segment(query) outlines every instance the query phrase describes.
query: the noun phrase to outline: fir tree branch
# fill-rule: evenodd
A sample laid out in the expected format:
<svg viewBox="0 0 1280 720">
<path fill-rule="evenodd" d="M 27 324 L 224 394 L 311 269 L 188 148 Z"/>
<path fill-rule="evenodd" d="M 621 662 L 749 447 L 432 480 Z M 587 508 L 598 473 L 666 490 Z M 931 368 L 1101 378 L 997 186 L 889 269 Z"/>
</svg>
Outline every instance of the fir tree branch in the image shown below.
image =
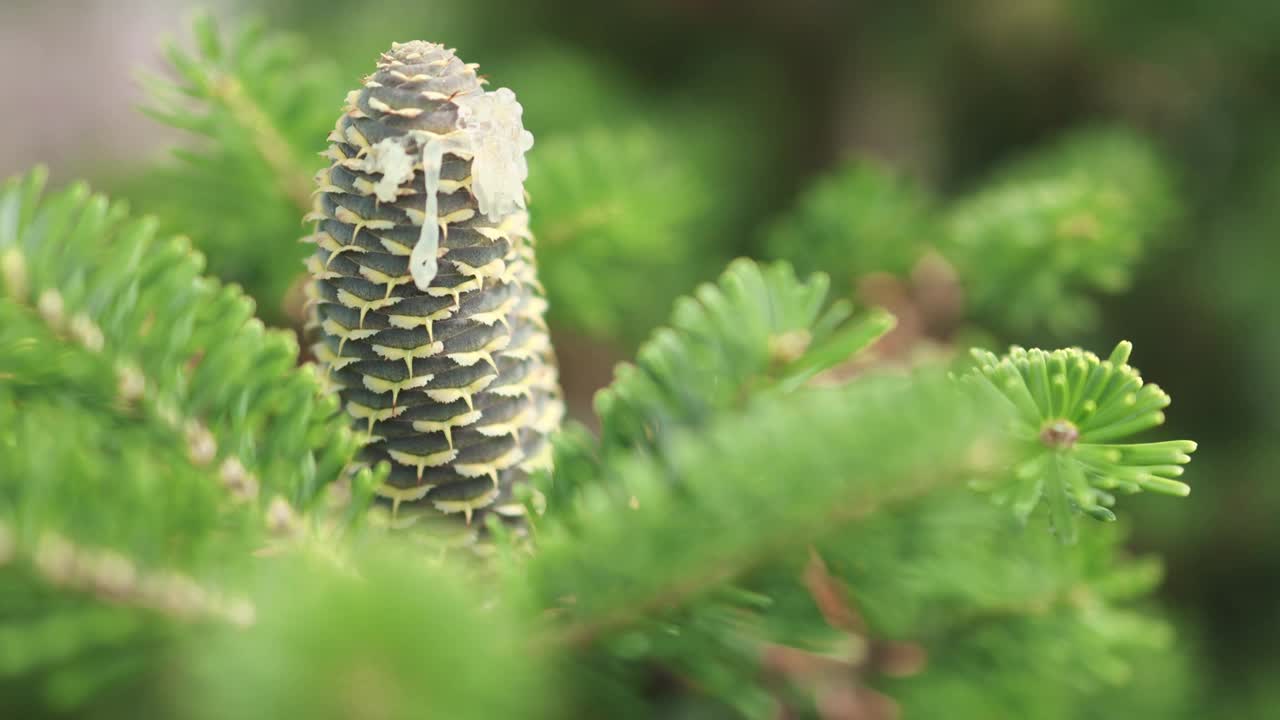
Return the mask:
<svg viewBox="0 0 1280 720">
<path fill-rule="evenodd" d="M 225 622 L 240 628 L 253 624 L 255 613 L 253 605 L 244 598 L 231 596 L 202 584 L 193 577 L 176 571 L 150 570 L 138 567 L 133 559 L 113 549 L 79 545 L 53 532 L 44 533 L 33 547 L 20 546 L 12 539 L 16 534 L 0 521 L 0 543 L 12 543 L 0 557 L 0 568 L 7 572 L 19 572 L 18 578 L 8 578 L 20 584 L 39 583 L 54 591 L 82 595 L 85 599 L 110 606 L 149 612 L 168 620 L 199 622 L 206 621 Z"/>
<path fill-rule="evenodd" d="M 755 546 L 731 557 L 707 563 L 706 567 L 690 570 L 685 577 L 672 579 L 664 588 L 647 597 L 633 598 L 634 603 L 612 609 L 608 614 L 552 631 L 550 645 L 582 649 L 600 638 L 659 614 L 666 613 L 771 561 L 782 559 L 822 533 L 833 533 L 876 513 L 894 511 L 895 507 L 919 498 L 937 489 L 969 477 L 976 468 L 966 468 L 952 476 L 930 472 L 927 483 L 917 480 L 910 481 L 870 502 L 862 494 L 851 491 L 847 497 L 837 497 L 830 511 L 813 519 L 813 526 L 822 529 L 815 535 L 799 536 L 795 528 L 769 529 L 758 536 Z"/>
<path fill-rule="evenodd" d="M 42 203 L 43 172 L 37 171 L 24 179 L 9 181 L 0 192 L 0 251 L 7 260 L 5 287 L 10 297 L 28 304 L 55 331 L 73 338 L 116 375 L 125 400 L 137 403 L 158 422 L 186 433 L 193 461 L 214 465 L 231 460 L 268 483 L 265 490 L 284 492 L 304 506 L 345 468 L 359 441 L 335 416 L 336 401 L 323 397 L 312 367 L 296 368 L 298 347 L 291 333 L 267 330 L 252 315 L 254 304 L 233 287 L 224 287 L 199 275 L 204 260 L 182 240 L 156 241 L 153 221 L 125 222 L 125 209 L 78 185 Z"/>
<path fill-rule="evenodd" d="M 181 717 L 218 719 L 277 720 L 283 715 L 318 718 L 384 717 L 459 720 L 560 717 L 551 663 L 535 662 L 525 648 L 528 622 L 513 606 L 480 593 L 471 576 L 452 567 L 426 561 L 418 550 L 400 543 L 371 541 L 363 546 L 357 573 L 303 556 L 261 572 L 254 584 L 259 616 L 252 633 L 222 629 L 182 646 L 185 661 L 176 674 L 178 706 Z M 333 623 L 335 609 L 345 618 Z"/>
<path fill-rule="evenodd" d="M 1179 496 L 1187 495 L 1191 488 L 1178 480 L 1197 445 L 1189 440 L 1128 445 L 1116 441 L 1162 424 L 1171 398 L 1156 385 L 1144 382 L 1139 372 L 1128 364 L 1132 344 L 1121 341 L 1106 360 L 1077 348 L 1048 352 L 1014 347 L 1003 359 L 985 351 L 974 351 L 977 366 L 970 376 L 981 388 L 1003 398 L 1019 416 L 1012 430 L 1025 449 L 1007 476 L 991 487 L 1024 521 L 1042 501 L 1050 508 L 1056 532 L 1067 543 L 1076 538 L 1073 510 L 1101 520 L 1116 519 L 1110 508 L 1116 492 L 1130 494 L 1144 490 Z"/>
<path fill-rule="evenodd" d="M 768 559 L 782 555 L 853 522 L 986 468 L 999 454 L 984 417 L 998 417 L 987 404 L 971 405 L 944 385 L 918 377 L 912 382 L 870 377 L 845 389 L 760 399 L 740 417 L 728 417 L 697 434 L 674 439 L 660 459 L 638 454 L 608 470 L 609 484 L 585 488 L 569 524 L 546 523 L 541 531 L 541 553 L 531 566 L 532 582 L 548 600 L 572 598 L 557 611 L 567 628 L 552 642 L 582 646 L 661 611 L 671 610 Z M 676 549 L 670 544 L 689 537 L 699 537 L 698 545 Z M 787 437 L 789 442 L 779 447 L 771 438 Z M 626 539 L 648 537 L 643 547 Z"/>
<path fill-rule="evenodd" d="M 1144 139 L 1124 130 L 1082 130 L 997 170 L 989 181 L 946 205 L 886 169 L 866 162 L 849 165 L 818 181 L 801 198 L 796 208 L 775 225 L 765 241 L 769 254 L 793 261 L 800 269 L 830 272 L 843 296 L 879 273 L 905 279 L 932 250 L 940 254 L 958 274 L 968 318 L 1002 329 L 1025 331 L 1044 326 L 1058 333 L 1089 327 L 1097 320 L 1091 294 L 1122 292 L 1147 246 L 1158 242 L 1175 217 L 1172 184 L 1162 158 Z"/>
<path fill-rule="evenodd" d="M 171 42 L 164 48 L 171 72 L 165 77 L 143 77 L 147 98 L 143 112 L 158 121 L 187 134 L 174 154 L 178 162 L 153 169 L 122 188 L 133 204 L 160 217 L 163 232 L 187 234 L 210 259 L 213 274 L 241 283 L 259 302 L 265 320 L 283 321 L 286 293 L 299 274 L 306 249 L 294 241 L 302 234 L 298 217 L 311 209 L 312 174 L 322 165 L 318 157 L 326 133 L 332 128 L 332 113 L 345 91 L 342 74 L 287 34 L 265 32 L 260 24 L 246 23 L 224 34 L 209 15 L 200 15 L 193 24 L 194 47 L 188 51 Z"/>
<path fill-rule="evenodd" d="M 297 368 L 297 345 L 290 333 L 265 330 L 242 293 L 199 276 L 203 260 L 183 242 L 156 239 L 154 222 L 128 220 L 124 208 L 77 186 L 44 198 L 42 171 L 0 186 L 0 422 L 0 524 L 4 525 L 10 565 L 0 571 L 6 594 L 47 598 L 17 612 L 37 618 L 64 607 L 74 615 L 100 604 L 115 607 L 127 627 L 110 642 L 144 649 L 169 630 L 170 624 L 127 618 L 209 616 L 244 623 L 248 607 L 209 589 L 244 573 L 253 561 L 251 553 L 299 531 L 295 508 L 321 508 L 322 493 L 347 467 L 357 444 L 309 367 Z M 67 702 L 89 699 L 88 685 L 69 695 L 56 674 L 41 676 L 46 661 L 37 636 L 30 644 L 13 637 L 7 647 L 16 667 L 0 668 L 0 675 L 36 673 L 31 688 Z M 68 649 L 58 663 L 74 663 L 96 641 L 96 620 L 68 621 L 60 632 Z M 153 654 L 139 653 L 135 675 Z M 372 484 L 367 473 L 354 481 L 358 488 Z M 15 611 L 0 602 L 0 619 Z"/>
<path fill-rule="evenodd" d="M 260 92 L 275 81 L 269 76 L 252 77 L 251 70 L 278 71 L 274 65 L 256 68 L 255 55 L 273 52 L 264 48 L 256 27 L 250 26 L 227 46 L 212 15 L 203 12 L 194 19 L 192 26 L 198 52 L 190 55 L 171 42 L 165 49 L 165 55 L 184 84 L 173 88 L 160 79 L 148 80 L 153 104 L 143 111 L 164 123 L 203 134 L 235 137 L 248 143 L 270 170 L 281 193 L 292 201 L 300 214 L 309 211 L 312 205 L 312 171 L 299 162 L 295 151 L 300 139 L 287 137 L 281 126 L 278 100 L 274 116 L 265 99 L 250 91 L 250 83 Z M 195 100 L 196 104 L 180 105 L 172 98 L 175 94 Z M 213 152 L 227 152 L 234 148 L 215 148 Z M 281 37 L 266 42 L 282 43 Z M 215 130 L 213 124 L 224 125 Z M 293 53 L 286 52 L 282 60 Z"/>
<path fill-rule="evenodd" d="M 738 260 L 730 264 L 716 284 L 703 284 L 692 296 L 678 299 L 668 328 L 661 328 L 638 350 L 636 364 L 618 366 L 615 382 L 597 394 L 595 404 L 602 423 L 602 445 L 606 452 L 616 448 L 647 448 L 660 452 L 669 432 L 704 425 L 719 413 L 741 408 L 748 399 L 771 388 L 784 392 L 799 388 L 805 380 L 866 348 L 893 326 L 892 318 L 879 311 L 855 323 L 843 324 L 852 312 L 846 301 L 827 305 L 828 277 L 819 273 L 801 281 L 786 262 L 761 266 L 749 260 Z"/>
<path fill-rule="evenodd" d="M 282 193 L 292 201 L 300 213 L 307 213 L 312 207 L 312 173 L 296 159 L 290 149 L 290 144 L 263 108 L 247 93 L 243 84 L 235 75 L 223 74 L 210 77 L 210 98 L 212 102 L 221 104 L 226 110 L 228 115 L 242 128 L 245 135 L 251 138 L 259 154 L 272 170 Z"/>
<path fill-rule="evenodd" d="M 937 248 L 956 268 L 966 292 L 968 311 L 975 319 L 1021 332 L 1044 325 L 1059 333 L 1094 325 L 1097 311 L 1090 294 L 1116 293 L 1125 289 L 1147 246 L 1159 241 L 1173 218 L 1173 190 L 1161 157 L 1144 139 L 1125 131 L 1092 130 L 1077 133 L 999 170 L 992 181 L 956 202 L 944 213 Z"/>
<path fill-rule="evenodd" d="M 876 273 L 888 273 L 898 276 L 906 276 L 937 236 L 936 199 L 909 180 L 898 176 L 888 168 L 868 160 L 861 160 L 846 165 L 819 179 L 801 195 L 796 207 L 774 223 L 764 241 L 769 256 L 789 260 L 802 272 L 822 272 L 832 276 L 839 296 L 849 297 L 861 279 Z"/>
<path fill-rule="evenodd" d="M 553 320 L 600 337 L 633 342 L 658 323 L 672 300 L 714 270 L 720 259 L 711 258 L 690 238 L 694 223 L 705 209 L 710 192 L 657 129 L 642 126 L 596 128 L 570 136 L 556 136 L 539 141 L 533 150 L 528 189 L 536 208 L 530 219 L 539 243 L 540 275 L 547 289 Z"/>
</svg>

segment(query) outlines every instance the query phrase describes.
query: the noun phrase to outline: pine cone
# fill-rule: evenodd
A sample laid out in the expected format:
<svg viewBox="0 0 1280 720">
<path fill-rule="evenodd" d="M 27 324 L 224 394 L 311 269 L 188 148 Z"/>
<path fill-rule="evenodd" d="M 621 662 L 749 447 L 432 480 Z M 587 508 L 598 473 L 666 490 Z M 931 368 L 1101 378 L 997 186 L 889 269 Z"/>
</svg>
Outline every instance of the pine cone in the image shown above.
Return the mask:
<svg viewBox="0 0 1280 720">
<path fill-rule="evenodd" d="M 418 516 L 409 510 L 461 515 L 470 526 L 476 515 L 491 511 L 518 523 L 524 508 L 512 500 L 512 488 L 552 462 L 548 435 L 559 426 L 564 409 L 544 315 L 547 303 L 536 277 L 533 242 L 524 210 L 524 153 L 533 140 L 520 124 L 520 108 L 510 90 L 484 91 L 485 80 L 443 46 L 418 41 L 393 45 L 360 90 L 353 91 L 330 139 L 331 166 L 319 174 L 313 241 L 318 248 L 307 264 L 312 273 L 309 318 L 319 337 L 314 353 L 352 420 L 370 437 L 362 456 L 370 464 L 388 460 L 393 470 L 379 492 L 399 519 Z"/>
</svg>

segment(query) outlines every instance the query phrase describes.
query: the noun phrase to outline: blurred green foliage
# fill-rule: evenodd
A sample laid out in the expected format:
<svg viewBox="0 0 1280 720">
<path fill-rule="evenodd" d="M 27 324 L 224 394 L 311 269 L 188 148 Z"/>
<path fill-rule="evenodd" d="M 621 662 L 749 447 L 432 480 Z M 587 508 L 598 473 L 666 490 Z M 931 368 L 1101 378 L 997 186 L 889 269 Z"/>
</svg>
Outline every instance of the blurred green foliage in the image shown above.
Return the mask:
<svg viewBox="0 0 1280 720">
<path fill-rule="evenodd" d="M 1280 162 L 1280 4 L 1251 1 L 981 0 L 968 4 L 726 1 L 593 3 L 586 0 L 356 3 L 287 0 L 253 8 L 293 39 L 247 34 L 220 45 L 209 28 L 170 55 L 179 72 L 155 109 L 198 137 L 168 169 L 128 168 L 105 180 L 205 253 L 212 274 L 242 285 L 271 323 L 289 324 L 288 289 L 302 273 L 298 196 L 347 90 L 391 41 L 420 37 L 447 42 L 520 97 L 538 142 L 530 156 L 531 211 L 555 326 L 588 337 L 590 351 L 634 346 L 667 316 L 671 303 L 740 254 L 784 259 L 803 272 L 827 272 L 835 296 L 867 302 L 865 278 L 881 272 L 910 287 L 921 259 L 936 250 L 959 279 L 962 333 L 983 333 L 992 343 L 1105 345 L 1102 338 L 1131 337 L 1142 350 L 1143 369 L 1179 400 L 1171 432 L 1201 440 L 1192 503 L 1133 498 L 1131 535 L 1091 523 L 1072 550 L 1047 537 L 1045 513 L 1032 513 L 1028 531 L 972 493 L 945 494 L 887 513 L 818 547 L 833 573 L 845 579 L 873 632 L 919 641 L 930 650 L 925 673 L 871 682 L 897 699 L 910 717 L 1264 717 L 1278 704 L 1280 537 L 1275 531 L 1280 338 L 1279 306 Z M 633 707 L 659 708 L 672 687 L 700 687 L 713 702 L 669 708 L 692 717 L 721 717 L 725 707 L 768 712 L 776 696 L 740 686 L 761 648 L 734 646 L 741 629 L 814 613 L 810 598 L 795 587 L 796 566 L 752 569 L 713 603 L 681 608 L 590 650 L 599 666 L 573 683 L 606 698 L 646 689 Z M 591 480 L 617 473 L 645 496 L 553 486 L 563 501 L 623 508 L 636 496 L 644 512 L 617 527 L 600 525 L 601 552 L 644 542 L 625 528 L 689 529 L 705 516 L 667 517 L 646 504 L 680 514 L 679 495 L 659 479 L 718 450 L 689 440 L 677 401 L 650 406 L 643 417 L 678 418 L 671 443 L 615 461 L 581 428 L 562 438 L 561 474 Z M 308 588 L 344 599 L 376 638 L 385 658 L 448 628 L 432 617 L 401 638 L 382 614 L 412 611 L 399 600 L 352 592 L 330 568 Z M 71 357 L 32 365 L 0 335 L 0 372 L 60 379 L 79 405 L 103 406 L 101 368 Z M 715 438 L 765 432 L 773 414 L 831 430 L 784 396 L 710 430 Z M 270 613 L 262 637 L 220 639 L 209 652 L 215 663 L 307 640 Z M 1124 604 L 1156 583 L 1156 565 L 1129 557 L 1133 547 L 1167 558 L 1160 600 L 1177 632 Z M 435 689 L 397 667 L 361 676 L 393 701 L 410 702 Z M 264 701 L 298 691 L 254 676 L 204 677 L 196 697 L 248 686 Z M 73 699 L 113 677 L 96 662 L 102 681 L 65 664 L 46 694 Z M 601 569 L 590 548 L 559 541 L 574 530 L 567 512 L 547 554 Z M 125 612 L 96 622 L 104 641 L 139 631 L 147 620 Z M 503 709 L 532 679 L 490 657 L 512 681 L 491 707 Z M 57 623 L 10 647 L 44 647 L 57 662 Z M 47 394 L 23 409 L 22 423 L 35 423 L 65 398 Z M 699 408 L 730 406 L 710 383 L 683 400 Z M 631 369 L 601 404 L 605 429 L 625 418 L 604 406 L 627 390 Z M 431 610 L 449 615 L 476 598 L 432 597 Z M 561 589 L 550 570 L 534 565 L 535 592 Z M 115 458 L 146 489 L 155 468 Z M 328 607 L 300 602 L 297 617 L 320 623 Z M 752 636 L 812 635 L 821 618 L 807 624 Z M 765 348 L 755 345 L 716 359 L 746 363 Z M 268 123 L 281 139 L 264 149 L 254 121 Z M 459 627 L 497 635 L 463 608 Z M 697 638 L 701 655 L 689 657 L 673 628 Z M 4 593 L 27 612 L 51 600 Z M 430 581 L 413 573 L 402 585 L 429 594 Z M 107 442 L 89 426 L 79 430 L 91 449 Z M 374 588 L 402 588 L 375 566 Z M 657 352 L 636 366 L 667 373 Z M 343 633 L 328 648 L 355 647 L 359 638 Z M 478 656 L 439 656 L 440 663 L 485 660 Z M 930 625 L 935 617 L 971 618 L 955 625 Z M 129 426 L 143 443 L 159 430 Z M 639 576 L 653 557 L 631 557 Z M 566 379 L 571 396 L 594 391 Z M 237 96 L 261 112 L 247 119 Z M 139 492 L 116 500 L 157 501 Z"/>
</svg>

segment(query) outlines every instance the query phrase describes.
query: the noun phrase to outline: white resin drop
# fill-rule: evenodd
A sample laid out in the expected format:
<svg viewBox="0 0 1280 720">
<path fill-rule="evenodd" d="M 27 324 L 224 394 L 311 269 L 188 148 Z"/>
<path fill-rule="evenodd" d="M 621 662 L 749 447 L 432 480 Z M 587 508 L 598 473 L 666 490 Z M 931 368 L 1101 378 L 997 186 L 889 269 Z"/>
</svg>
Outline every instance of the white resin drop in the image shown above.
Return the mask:
<svg viewBox="0 0 1280 720">
<path fill-rule="evenodd" d="M 374 193 L 380 202 L 394 202 L 397 198 L 399 186 L 411 179 L 414 173 L 413 160 L 406 151 L 403 138 L 387 138 L 369 148 L 364 164 L 367 171 L 373 173 L 382 173 L 382 177 L 374 187 Z"/>
<path fill-rule="evenodd" d="M 423 222 L 419 237 L 411 253 L 409 263 L 410 273 L 417 288 L 425 291 L 438 271 L 437 260 L 439 241 L 438 202 L 437 196 L 444 150 L 442 141 L 438 138 L 433 138 L 424 145 L 422 156 L 426 202 Z"/>
<path fill-rule="evenodd" d="M 426 291 L 438 270 L 437 261 L 441 228 L 438 221 L 438 192 L 444 154 L 448 153 L 471 158 L 472 191 L 481 213 L 494 223 L 525 207 L 524 186 L 528 171 L 524 153 L 533 146 L 533 137 L 522 125 L 522 109 L 511 90 L 502 88 L 495 91 L 460 97 L 455 100 L 459 107 L 459 129 L 447 135 L 423 135 L 422 163 L 426 201 L 425 216 L 418 240 L 410 255 L 409 270 L 417 288 Z M 401 145 L 387 139 L 372 149 L 387 146 L 378 152 L 377 169 L 385 174 L 374 190 L 382 200 L 384 189 L 394 201 L 395 188 L 412 177 L 412 164 Z"/>
<path fill-rule="evenodd" d="M 523 185 L 529 174 L 524 154 L 533 146 L 533 137 L 522 125 L 522 108 L 511 89 L 501 88 L 497 90 L 459 99 L 461 126 L 470 137 L 472 153 L 472 191 L 478 201 L 480 212 L 493 222 L 525 206 Z"/>
</svg>

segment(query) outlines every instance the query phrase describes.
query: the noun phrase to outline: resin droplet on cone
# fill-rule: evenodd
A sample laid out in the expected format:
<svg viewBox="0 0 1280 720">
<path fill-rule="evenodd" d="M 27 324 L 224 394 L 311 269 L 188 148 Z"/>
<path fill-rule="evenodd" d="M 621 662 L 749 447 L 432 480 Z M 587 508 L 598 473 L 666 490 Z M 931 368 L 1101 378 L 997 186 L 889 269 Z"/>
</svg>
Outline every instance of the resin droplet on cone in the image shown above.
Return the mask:
<svg viewBox="0 0 1280 720">
<path fill-rule="evenodd" d="M 307 261 L 313 276 L 310 319 L 320 338 L 314 350 L 324 372 L 359 429 L 370 436 L 363 457 L 369 463 L 389 460 L 393 472 L 379 492 L 401 517 L 411 510 L 460 515 L 470 524 L 484 511 L 518 519 L 524 509 L 512 501 L 511 490 L 533 471 L 550 466 L 549 434 L 558 427 L 563 413 L 554 357 L 543 317 L 546 303 L 536 276 L 533 243 L 524 209 L 525 152 L 533 143 L 520 121 L 521 109 L 510 90 L 486 92 L 474 66 L 463 63 L 451 50 L 429 42 L 396 43 L 361 89 L 350 93 L 326 154 L 333 164 L 317 177 L 315 252 Z"/>
</svg>

